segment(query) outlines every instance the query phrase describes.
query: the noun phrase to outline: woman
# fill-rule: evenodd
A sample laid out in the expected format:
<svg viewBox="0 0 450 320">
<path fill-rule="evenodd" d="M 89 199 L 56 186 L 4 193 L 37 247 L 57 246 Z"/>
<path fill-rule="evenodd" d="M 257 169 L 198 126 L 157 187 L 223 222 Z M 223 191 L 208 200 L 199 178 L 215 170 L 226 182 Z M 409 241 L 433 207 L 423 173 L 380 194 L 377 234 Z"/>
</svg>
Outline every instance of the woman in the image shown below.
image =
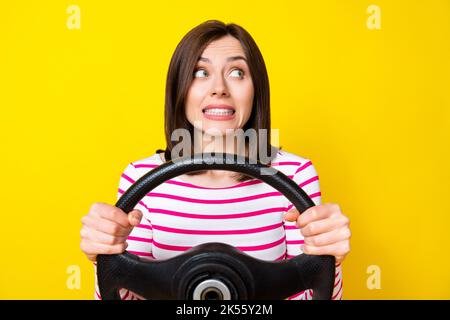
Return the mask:
<svg viewBox="0 0 450 320">
<path fill-rule="evenodd" d="M 94 203 L 88 214 L 82 218 L 81 249 L 94 264 L 98 254 L 117 254 L 126 250 L 147 259 L 168 259 L 194 246 L 207 242 L 222 242 L 230 244 L 257 258 L 273 261 L 292 257 L 302 253 L 322 255 L 332 255 L 336 257 L 336 280 L 332 299 L 342 299 L 342 262 L 350 250 L 349 243 L 350 236 L 349 221 L 336 204 L 321 204 L 320 187 L 316 170 L 309 160 L 285 151 L 273 148 L 270 144 L 269 82 L 263 58 L 253 38 L 240 26 L 213 20 L 204 23 L 191 30 L 182 40 L 176 48 L 169 67 L 166 88 L 165 117 L 166 149 L 158 151 L 150 157 L 129 163 L 121 176 L 118 197 L 122 195 L 136 180 L 154 168 L 177 155 L 172 135 L 176 129 L 184 129 L 191 134 L 190 139 L 195 140 L 194 135 L 201 133 L 200 151 L 205 152 L 229 152 L 231 146 L 233 152 L 249 156 L 250 144 L 244 140 L 244 148 L 233 140 L 225 139 L 226 144 L 212 143 L 215 139 L 225 137 L 239 129 L 260 132 L 266 129 L 268 133 L 267 137 L 258 136 L 257 144 L 270 151 L 268 164 L 290 177 L 309 195 L 316 205 L 300 215 L 288 200 L 270 186 L 258 180 L 231 172 L 212 170 L 182 175 L 164 183 L 153 190 L 128 215 L 114 206 L 103 203 Z M 288 299 L 311 299 L 313 293 L 311 289 L 296 294 Z M 142 299 L 134 293 L 122 288 L 120 292 L 122 299 Z M 96 298 L 101 299 L 97 286 Z M 255 158 L 262 160 L 259 153 Z M 191 149 L 199 148 L 198 144 Z"/>
</svg>

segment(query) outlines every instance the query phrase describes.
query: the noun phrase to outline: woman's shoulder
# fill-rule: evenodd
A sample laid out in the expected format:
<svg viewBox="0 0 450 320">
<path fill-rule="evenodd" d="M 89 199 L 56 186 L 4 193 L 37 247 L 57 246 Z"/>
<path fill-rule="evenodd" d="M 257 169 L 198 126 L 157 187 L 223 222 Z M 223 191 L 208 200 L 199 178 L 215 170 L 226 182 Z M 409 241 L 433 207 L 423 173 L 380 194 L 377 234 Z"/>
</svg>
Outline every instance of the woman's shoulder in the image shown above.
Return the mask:
<svg viewBox="0 0 450 320">
<path fill-rule="evenodd" d="M 309 167 L 312 169 L 314 168 L 310 159 L 284 150 L 279 150 L 275 158 L 273 159 L 272 164 L 273 167 L 291 177 Z"/>
<path fill-rule="evenodd" d="M 310 161 L 309 158 L 306 158 L 296 154 L 283 150 L 279 150 L 276 156 L 272 162 L 275 163 L 283 162 L 287 162 L 293 165 L 302 165 Z"/>
<path fill-rule="evenodd" d="M 162 162 L 161 157 L 160 159 L 159 153 L 155 153 L 150 156 L 132 161 L 128 163 L 128 164 L 123 171 L 123 174 L 133 179 L 137 179 L 146 173 L 159 166 Z"/>
<path fill-rule="evenodd" d="M 162 160 L 159 153 L 155 153 L 145 158 L 139 159 L 131 162 L 130 164 L 136 168 L 147 167 L 151 167 L 149 168 L 162 164 L 163 161 Z"/>
</svg>

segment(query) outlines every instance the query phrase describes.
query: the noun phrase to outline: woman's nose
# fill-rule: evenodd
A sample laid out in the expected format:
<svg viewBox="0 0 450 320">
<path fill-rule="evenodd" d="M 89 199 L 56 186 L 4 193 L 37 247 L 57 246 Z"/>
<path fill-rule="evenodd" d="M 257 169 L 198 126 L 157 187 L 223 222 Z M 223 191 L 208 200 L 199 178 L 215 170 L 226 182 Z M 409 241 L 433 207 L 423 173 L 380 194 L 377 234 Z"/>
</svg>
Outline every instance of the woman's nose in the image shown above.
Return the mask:
<svg viewBox="0 0 450 320">
<path fill-rule="evenodd" d="M 223 78 L 221 77 L 217 77 L 213 84 L 212 91 L 212 95 L 224 96 L 228 95 L 228 90 L 226 86 L 226 84 Z"/>
</svg>

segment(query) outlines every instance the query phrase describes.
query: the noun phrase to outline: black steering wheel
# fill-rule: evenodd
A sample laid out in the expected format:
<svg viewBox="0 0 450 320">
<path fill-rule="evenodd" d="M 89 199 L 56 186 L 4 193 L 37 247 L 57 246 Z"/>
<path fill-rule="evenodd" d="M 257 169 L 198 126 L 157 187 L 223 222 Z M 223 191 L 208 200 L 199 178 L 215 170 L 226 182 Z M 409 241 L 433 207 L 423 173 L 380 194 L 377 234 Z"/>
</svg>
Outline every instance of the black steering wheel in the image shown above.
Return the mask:
<svg viewBox="0 0 450 320">
<path fill-rule="evenodd" d="M 257 259 L 229 245 L 222 243 L 212 242 L 196 246 L 173 258 L 161 261 L 148 261 L 127 252 L 111 255 L 98 255 L 97 260 L 97 274 L 99 290 L 103 299 L 120 299 L 119 290 L 124 287 L 147 299 L 212 300 L 264 300 L 285 299 L 294 294 L 307 289 L 313 289 L 313 300 L 331 299 L 335 277 L 335 257 L 325 255 L 321 256 L 302 254 L 290 259 L 272 262 Z M 281 172 L 259 162 L 251 164 L 248 158 L 232 154 L 221 153 L 213 155 L 201 154 L 166 162 L 143 176 L 126 191 L 117 202 L 116 206 L 128 214 L 147 193 L 167 180 L 189 172 L 204 170 L 224 170 L 242 173 L 265 182 L 283 194 L 301 213 L 315 204 L 295 182 Z"/>
</svg>

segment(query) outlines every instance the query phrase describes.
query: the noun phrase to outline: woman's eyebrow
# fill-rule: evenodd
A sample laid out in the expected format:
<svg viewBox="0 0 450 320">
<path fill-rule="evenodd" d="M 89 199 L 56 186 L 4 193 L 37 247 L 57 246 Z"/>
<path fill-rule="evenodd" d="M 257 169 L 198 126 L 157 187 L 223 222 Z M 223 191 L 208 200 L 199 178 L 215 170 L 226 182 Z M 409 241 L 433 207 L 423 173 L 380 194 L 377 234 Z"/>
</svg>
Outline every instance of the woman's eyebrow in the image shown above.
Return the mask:
<svg viewBox="0 0 450 320">
<path fill-rule="evenodd" d="M 231 56 L 226 59 L 227 62 L 239 60 L 245 60 L 243 61 L 247 62 L 247 59 L 245 57 L 241 56 Z M 199 61 L 208 62 L 206 63 L 211 63 L 211 62 L 208 58 L 202 57 L 201 57 L 197 60 Z"/>
</svg>

